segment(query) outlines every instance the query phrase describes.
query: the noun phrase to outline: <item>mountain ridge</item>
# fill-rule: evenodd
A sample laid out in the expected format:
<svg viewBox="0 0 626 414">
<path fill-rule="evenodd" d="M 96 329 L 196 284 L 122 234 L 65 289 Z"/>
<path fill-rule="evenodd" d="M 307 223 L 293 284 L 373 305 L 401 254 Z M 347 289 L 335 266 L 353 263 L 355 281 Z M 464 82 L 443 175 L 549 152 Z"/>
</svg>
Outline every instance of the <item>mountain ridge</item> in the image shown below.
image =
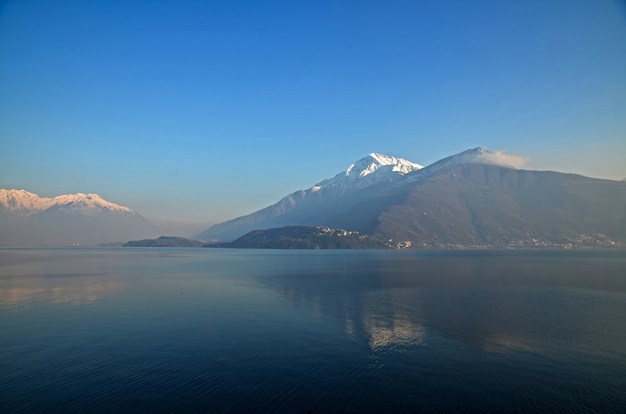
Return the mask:
<svg viewBox="0 0 626 414">
<path fill-rule="evenodd" d="M 151 222 L 128 207 L 110 202 L 94 193 L 65 194 L 53 197 L 42 197 L 22 189 L 18 190 L 0 189 L 0 245 L 21 246 L 45 246 L 96 245 L 117 242 L 137 237 L 157 235 L 157 228 Z"/>
<path fill-rule="evenodd" d="M 421 247 L 454 246 L 484 246 L 491 247 L 553 245 L 613 245 L 626 242 L 626 185 L 622 182 L 585 177 L 581 175 L 518 169 L 524 158 L 476 147 L 442 159 L 425 167 L 402 160 L 418 167 L 403 171 L 394 171 L 393 162 L 369 170 L 368 156 L 352 164 L 347 170 L 321 182 L 330 185 L 313 187 L 295 192 L 258 211 L 217 224 L 192 237 L 209 241 L 230 241 L 251 231 L 295 225 L 304 226 L 325 226 L 345 229 Z M 357 184 L 350 187 L 346 177 L 352 173 Z"/>
<path fill-rule="evenodd" d="M 49 208 L 56 206 L 60 207 L 65 206 L 78 206 L 90 208 L 100 208 L 118 212 L 130 213 L 134 213 L 133 209 L 107 201 L 97 194 L 91 193 L 79 193 L 59 195 L 54 197 L 41 197 L 34 193 L 21 189 L 0 189 L 0 203 L 6 210 L 14 212 L 19 212 L 27 214 L 32 214 L 43 211 Z"/>
</svg>

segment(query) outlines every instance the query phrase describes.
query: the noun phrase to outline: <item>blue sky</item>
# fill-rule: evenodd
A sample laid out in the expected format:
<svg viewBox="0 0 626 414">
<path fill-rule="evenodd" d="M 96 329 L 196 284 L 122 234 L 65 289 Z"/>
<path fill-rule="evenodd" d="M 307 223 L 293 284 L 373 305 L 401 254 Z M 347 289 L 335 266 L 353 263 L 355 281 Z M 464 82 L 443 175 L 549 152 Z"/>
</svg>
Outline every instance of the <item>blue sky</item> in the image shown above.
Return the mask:
<svg viewBox="0 0 626 414">
<path fill-rule="evenodd" d="M 0 4 L 0 188 L 22 188 L 46 196 L 77 192 L 94 192 L 113 202 L 126 205 L 152 219 L 197 223 L 200 227 L 259 209 L 296 190 L 306 188 L 346 168 L 351 163 L 373 151 L 398 156 L 424 165 L 477 145 L 529 157 L 528 168 L 564 171 L 611 179 L 626 178 L 626 6 L 618 0 L 438 1 L 215 1 L 57 1 L 6 0 Z"/>
</svg>

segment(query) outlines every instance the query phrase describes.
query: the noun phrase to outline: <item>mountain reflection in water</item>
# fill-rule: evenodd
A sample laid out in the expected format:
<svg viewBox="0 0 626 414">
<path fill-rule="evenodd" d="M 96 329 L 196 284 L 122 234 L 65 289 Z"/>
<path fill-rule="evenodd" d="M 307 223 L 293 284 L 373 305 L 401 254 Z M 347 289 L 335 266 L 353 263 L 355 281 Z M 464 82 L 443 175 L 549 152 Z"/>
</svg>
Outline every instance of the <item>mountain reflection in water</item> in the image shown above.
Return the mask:
<svg viewBox="0 0 626 414">
<path fill-rule="evenodd" d="M 623 296 L 626 292 L 626 265 L 624 260 L 603 260 L 601 256 L 589 261 L 589 252 L 579 255 L 565 255 L 561 252 L 535 252 L 531 255 L 514 252 L 479 252 L 433 253 L 420 255 L 385 254 L 357 255 L 338 258 L 331 269 L 316 270 L 315 261 L 309 270 L 291 271 L 261 280 L 292 302 L 308 304 L 314 312 L 323 312 L 345 321 L 346 333 L 353 337 L 364 336 L 373 351 L 409 345 L 428 345 L 428 335 L 436 333 L 488 352 L 504 352 L 508 349 L 526 351 L 550 343 L 582 343 L 589 347 L 597 346 L 616 351 L 624 344 L 620 341 L 613 342 L 610 335 L 604 335 L 606 326 L 619 321 L 597 319 L 611 306 L 623 307 L 624 313 Z M 611 313 L 615 319 L 621 314 Z"/>
</svg>

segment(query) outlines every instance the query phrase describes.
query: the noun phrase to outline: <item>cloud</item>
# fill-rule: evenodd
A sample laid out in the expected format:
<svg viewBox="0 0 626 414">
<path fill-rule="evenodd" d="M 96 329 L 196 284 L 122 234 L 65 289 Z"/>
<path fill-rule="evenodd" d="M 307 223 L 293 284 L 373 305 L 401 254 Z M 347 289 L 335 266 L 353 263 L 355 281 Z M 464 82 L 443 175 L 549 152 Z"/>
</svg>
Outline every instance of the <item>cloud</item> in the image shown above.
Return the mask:
<svg viewBox="0 0 626 414">
<path fill-rule="evenodd" d="M 529 162 L 529 158 L 524 156 L 515 155 L 507 154 L 502 151 L 495 151 L 491 152 L 486 152 L 476 155 L 476 160 L 482 163 L 495 165 L 519 169 L 521 168 Z"/>
</svg>

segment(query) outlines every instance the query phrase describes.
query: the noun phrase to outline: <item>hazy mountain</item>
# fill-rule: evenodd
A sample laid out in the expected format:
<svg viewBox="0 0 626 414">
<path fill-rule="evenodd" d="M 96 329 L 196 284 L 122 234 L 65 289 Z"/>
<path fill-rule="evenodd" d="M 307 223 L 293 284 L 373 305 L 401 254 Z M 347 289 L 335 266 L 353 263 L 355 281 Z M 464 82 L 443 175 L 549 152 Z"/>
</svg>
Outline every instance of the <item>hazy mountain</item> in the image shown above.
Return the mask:
<svg viewBox="0 0 626 414">
<path fill-rule="evenodd" d="M 49 246 L 72 245 L 92 245 L 127 240 L 131 238 L 155 236 L 156 231 L 153 225 L 146 219 L 129 208 L 105 200 L 96 194 L 69 194 L 50 198 L 42 197 L 24 190 L 10 190 L 0 189 L 0 244 L 5 245 Z"/>
<path fill-rule="evenodd" d="M 626 183 L 555 172 L 519 170 L 511 167 L 517 162 L 514 158 L 476 148 L 443 159 L 424 168 L 404 160 L 373 154 L 350 166 L 346 171 L 309 189 L 291 194 L 273 205 L 254 213 L 213 226 L 195 238 L 229 240 L 255 229 L 264 229 L 289 225 L 326 226 L 352 230 L 416 247 L 457 246 L 517 246 L 576 245 L 607 246 L 626 242 Z M 399 162 L 410 167 L 403 170 L 398 166 Z"/>
</svg>

